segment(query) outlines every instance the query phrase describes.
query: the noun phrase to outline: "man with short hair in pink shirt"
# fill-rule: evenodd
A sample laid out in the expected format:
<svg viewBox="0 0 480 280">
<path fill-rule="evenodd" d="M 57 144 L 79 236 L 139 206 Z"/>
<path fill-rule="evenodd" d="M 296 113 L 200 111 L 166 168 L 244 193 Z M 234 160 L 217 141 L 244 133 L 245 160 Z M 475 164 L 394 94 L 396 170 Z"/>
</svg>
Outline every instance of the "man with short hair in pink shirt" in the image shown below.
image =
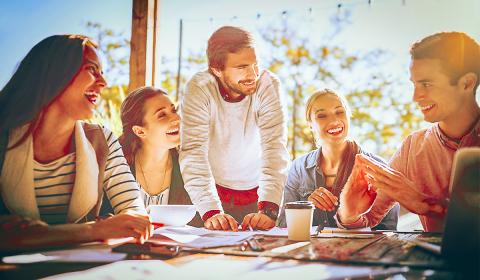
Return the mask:
<svg viewBox="0 0 480 280">
<path fill-rule="evenodd" d="M 390 167 L 380 165 L 364 156 L 357 155 L 354 169 L 340 197 L 340 206 L 336 216 L 339 226 L 347 228 L 372 227 L 379 223 L 396 201 L 410 211 L 418 214 L 425 231 L 443 231 L 446 214 L 447 202 L 450 196 L 449 185 L 454 153 L 459 149 L 465 147 L 480 146 L 480 108 L 475 98 L 480 76 L 480 46 L 476 41 L 464 33 L 456 32 L 442 32 L 427 37 L 413 44 L 411 51 L 410 78 L 414 86 L 413 101 L 418 104 L 426 121 L 433 123 L 432 127 L 414 132 L 406 138 L 390 162 Z M 360 180 L 363 176 L 366 180 Z"/>
</svg>

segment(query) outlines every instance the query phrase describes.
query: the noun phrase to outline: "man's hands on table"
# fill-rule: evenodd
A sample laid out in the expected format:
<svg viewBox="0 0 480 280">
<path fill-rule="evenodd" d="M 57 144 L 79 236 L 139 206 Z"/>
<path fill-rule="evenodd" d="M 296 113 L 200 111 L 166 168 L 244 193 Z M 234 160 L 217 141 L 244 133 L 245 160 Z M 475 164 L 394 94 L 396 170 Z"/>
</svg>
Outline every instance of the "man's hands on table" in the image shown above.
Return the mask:
<svg viewBox="0 0 480 280">
<path fill-rule="evenodd" d="M 214 215 L 206 220 L 204 223 L 205 228 L 211 230 L 215 230 L 234 231 L 238 231 L 238 224 L 236 220 L 230 215 L 224 213 L 220 213 Z"/>
<path fill-rule="evenodd" d="M 246 215 L 241 225 L 241 229 L 244 230 L 252 229 L 255 230 L 269 230 L 275 226 L 275 221 L 266 215 L 260 212 L 258 213 L 251 213 Z M 206 229 L 214 230 L 235 231 L 235 232 L 239 230 L 238 222 L 231 216 L 224 213 L 220 213 L 213 216 L 206 220 L 204 224 Z"/>
</svg>

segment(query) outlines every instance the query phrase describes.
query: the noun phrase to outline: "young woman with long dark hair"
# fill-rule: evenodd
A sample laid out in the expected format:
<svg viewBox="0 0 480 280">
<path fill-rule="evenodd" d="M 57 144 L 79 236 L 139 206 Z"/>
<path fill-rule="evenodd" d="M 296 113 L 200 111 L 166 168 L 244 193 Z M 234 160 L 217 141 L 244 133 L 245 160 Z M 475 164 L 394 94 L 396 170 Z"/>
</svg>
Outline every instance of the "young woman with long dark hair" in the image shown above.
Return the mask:
<svg viewBox="0 0 480 280">
<path fill-rule="evenodd" d="M 0 94 L 0 199 L 1 249 L 6 250 L 30 247 L 61 245 L 123 237 L 134 237 L 141 241 L 149 237 L 151 226 L 140 197 L 139 188 L 127 165 L 118 141 L 107 129 L 80 121 L 91 118 L 102 90 L 106 85 L 95 44 L 87 37 L 79 35 L 57 35 L 46 38 L 33 47 L 23 60 Z M 104 193 L 108 198 L 116 215 L 110 218 L 98 220 Z"/>
</svg>

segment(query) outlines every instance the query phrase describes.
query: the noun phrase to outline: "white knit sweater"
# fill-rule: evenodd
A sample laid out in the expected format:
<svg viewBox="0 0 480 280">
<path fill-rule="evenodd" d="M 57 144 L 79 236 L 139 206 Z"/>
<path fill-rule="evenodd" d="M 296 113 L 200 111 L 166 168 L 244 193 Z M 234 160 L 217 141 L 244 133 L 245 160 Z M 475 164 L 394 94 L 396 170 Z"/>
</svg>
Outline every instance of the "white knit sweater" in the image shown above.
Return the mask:
<svg viewBox="0 0 480 280">
<path fill-rule="evenodd" d="M 271 201 L 279 206 L 286 177 L 287 166 L 289 157 L 286 147 L 286 116 L 279 80 L 266 70 L 261 74 L 257 92 L 237 103 L 229 103 L 223 100 L 215 77 L 207 71 L 196 73 L 187 84 L 185 93 L 181 101 L 181 135 L 180 166 L 186 189 L 202 217 L 209 210 L 222 210 L 221 203 L 216 191 L 215 184 L 236 190 L 248 190 L 258 186 L 259 201 Z"/>
</svg>

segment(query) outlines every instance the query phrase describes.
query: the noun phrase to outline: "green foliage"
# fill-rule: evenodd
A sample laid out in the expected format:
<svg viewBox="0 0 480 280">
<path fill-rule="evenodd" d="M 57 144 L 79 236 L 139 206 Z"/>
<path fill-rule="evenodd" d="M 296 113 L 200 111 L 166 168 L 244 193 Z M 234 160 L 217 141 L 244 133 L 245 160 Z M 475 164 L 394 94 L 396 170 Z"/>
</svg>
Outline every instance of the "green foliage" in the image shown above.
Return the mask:
<svg viewBox="0 0 480 280">
<path fill-rule="evenodd" d="M 350 53 L 340 46 L 334 44 L 332 39 L 339 34 L 349 19 L 347 14 L 345 18 L 331 17 L 333 33 L 320 44 L 315 44 L 310 39 L 311 34 L 304 36 L 298 32 L 288 18 L 263 26 L 259 31 L 269 50 L 269 57 L 264 59 L 266 68 L 278 75 L 285 90 L 289 115 L 288 128 L 288 144 L 293 159 L 315 148 L 315 144 L 309 127 L 304 116 L 304 106 L 309 96 L 317 90 L 328 87 L 341 93 L 345 96 L 352 109 L 350 133 L 361 145 L 365 145 L 372 151 L 388 159 L 395 152 L 402 139 L 422 125 L 422 118 L 408 98 L 396 89 L 398 84 L 395 77 L 387 77 L 382 71 L 381 65 L 388 56 L 386 52 L 380 49 L 371 50 L 367 52 Z M 106 77 L 114 83 L 102 93 L 103 97 L 94 121 L 107 125 L 118 135 L 122 132 L 119 112 L 121 103 L 125 97 L 126 83 L 119 82 L 118 77 L 128 72 L 128 62 L 125 49 L 129 49 L 129 42 L 120 34 L 94 23 L 87 23 L 95 36 L 90 35 L 98 41 L 101 50 L 107 58 Z M 162 58 L 162 72 L 159 86 L 171 94 L 176 93 L 174 100 L 178 100 L 176 66 L 173 59 Z M 206 58 L 204 53 L 190 53 L 182 61 L 182 72 L 179 84 L 184 85 L 191 74 L 206 66 Z M 107 68 L 119 68 L 127 68 L 119 71 Z"/>
<path fill-rule="evenodd" d="M 270 56 L 267 60 L 268 69 L 278 75 L 286 91 L 289 116 L 288 129 L 288 144 L 293 159 L 315 148 L 312 135 L 304 116 L 304 109 L 307 98 L 317 90 L 328 87 L 344 95 L 352 108 L 352 114 L 350 134 L 362 145 L 367 145 L 374 152 L 386 158 L 391 157 L 403 138 L 414 130 L 419 129 L 422 118 L 414 109 L 414 105 L 401 93 L 395 91 L 396 84 L 394 78 L 387 78 L 380 72 L 383 58 L 389 55 L 380 49 L 372 50 L 365 53 L 350 53 L 341 47 L 330 43 L 335 36 L 340 32 L 341 28 L 336 28 L 334 33 L 329 38 L 325 38 L 324 43 L 319 45 L 312 42 L 309 35 L 303 37 L 287 17 L 281 21 L 266 26 L 259 32 L 271 51 Z M 333 25 L 339 25 L 348 20 L 348 15 L 340 22 L 336 17 L 331 21 Z M 379 69 L 368 72 L 367 69 Z"/>
<path fill-rule="evenodd" d="M 102 97 L 98 103 L 96 112 L 92 120 L 90 121 L 104 125 L 113 131 L 117 137 L 122 133 L 122 126 L 120 116 L 120 107 L 122 102 L 126 96 L 127 85 L 128 81 L 130 44 L 129 40 L 121 33 L 116 32 L 111 29 L 105 28 L 99 23 L 88 22 L 86 26 L 87 28 L 87 35 L 93 39 L 98 44 L 99 54 L 102 59 L 104 75 L 108 85 L 102 92 Z"/>
<path fill-rule="evenodd" d="M 103 66 L 107 82 L 112 85 L 128 84 L 129 66 L 130 44 L 130 40 L 126 38 L 122 32 L 115 32 L 114 30 L 103 27 L 100 23 L 87 22 L 86 26 L 87 30 L 87 35 L 94 39 L 98 45 L 101 58 L 103 58 Z"/>
<path fill-rule="evenodd" d="M 117 85 L 104 89 L 102 92 L 102 99 L 99 103 L 95 115 L 91 122 L 102 124 L 108 127 L 118 138 L 122 133 L 122 126 L 120 116 L 120 108 L 122 103 L 126 96 L 125 92 L 127 89 L 127 85 Z"/>
</svg>

